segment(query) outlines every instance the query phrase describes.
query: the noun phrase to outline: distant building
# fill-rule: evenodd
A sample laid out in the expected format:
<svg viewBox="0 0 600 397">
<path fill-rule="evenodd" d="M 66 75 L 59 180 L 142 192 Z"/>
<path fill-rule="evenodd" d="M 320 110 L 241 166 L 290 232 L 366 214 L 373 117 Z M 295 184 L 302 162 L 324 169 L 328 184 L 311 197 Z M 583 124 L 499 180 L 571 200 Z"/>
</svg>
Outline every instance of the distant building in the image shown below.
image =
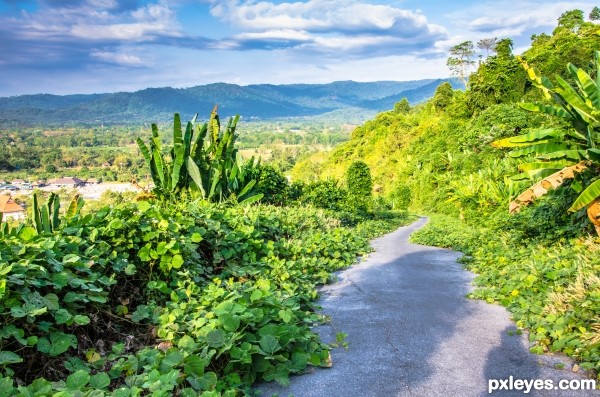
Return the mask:
<svg viewBox="0 0 600 397">
<path fill-rule="evenodd" d="M 87 179 L 86 183 L 88 184 L 92 184 L 93 185 L 101 183 L 101 180 L 100 180 L 96 178 L 91 178 Z"/>
<path fill-rule="evenodd" d="M 4 180 L 0 180 L 0 185 L 5 185 L 8 183 Z"/>
<path fill-rule="evenodd" d="M 21 219 L 25 218 L 25 209 L 18 204 L 8 195 L 0 195 L 0 213 L 2 213 L 3 219 Z"/>
<path fill-rule="evenodd" d="M 78 178 L 72 177 L 60 177 L 62 178 L 52 179 L 47 182 L 51 185 L 59 187 L 69 187 L 73 188 L 78 187 L 85 185 L 84 181 Z"/>
<path fill-rule="evenodd" d="M 26 181 L 22 179 L 16 179 L 11 182 L 12 185 L 21 185 L 26 183 Z"/>
<path fill-rule="evenodd" d="M 38 188 L 36 187 L 41 187 L 46 186 L 46 181 L 42 180 L 39 180 L 32 183 L 32 186 Z"/>
</svg>

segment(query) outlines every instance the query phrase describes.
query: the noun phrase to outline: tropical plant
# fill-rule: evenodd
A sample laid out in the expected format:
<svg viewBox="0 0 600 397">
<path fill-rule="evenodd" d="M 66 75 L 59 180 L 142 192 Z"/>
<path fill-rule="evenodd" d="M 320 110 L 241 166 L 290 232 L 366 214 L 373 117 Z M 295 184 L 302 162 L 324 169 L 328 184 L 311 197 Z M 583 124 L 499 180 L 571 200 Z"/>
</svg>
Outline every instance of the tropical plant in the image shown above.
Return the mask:
<svg viewBox="0 0 600 397">
<path fill-rule="evenodd" d="M 61 225 L 60 212 L 60 197 L 55 193 L 51 193 L 48 199 L 47 203 L 40 205 L 36 192 L 33 195 L 33 200 L 32 211 L 30 219 L 38 234 L 47 233 L 52 233 L 58 230 L 59 226 Z M 65 214 L 65 219 L 68 220 L 79 214 L 84 204 L 84 201 L 77 193 L 72 200 Z"/>
<path fill-rule="evenodd" d="M 245 163 L 235 147 L 238 116 L 230 118 L 224 131 L 222 131 L 216 105 L 208 121 L 201 125 L 196 123 L 197 114 L 187 125 L 183 133 L 179 114 L 174 114 L 173 133 L 173 146 L 170 151 L 170 156 L 165 156 L 156 124 L 152 124 L 152 137 L 148 146 L 138 137 L 137 143 L 145 159 L 155 186 L 153 191 L 157 197 L 166 198 L 178 196 L 185 191 L 208 200 L 221 202 L 233 197 L 239 202 L 253 202 L 262 198 L 262 194 L 253 194 L 252 190 L 257 181 L 251 178 L 253 168 L 257 166 L 253 157 Z"/>
<path fill-rule="evenodd" d="M 587 72 L 569 63 L 567 69 L 576 84 L 576 88 L 557 75 L 556 79 L 559 86 L 554 86 L 548 78 L 539 76 L 525 61 L 521 60 L 530 80 L 535 87 L 539 88 L 547 99 L 553 99 L 558 105 L 543 103 L 524 103 L 520 105 L 525 109 L 534 112 L 540 112 L 559 117 L 569 121 L 573 128 L 568 130 L 554 129 L 544 129 L 513 137 L 502 139 L 492 143 L 494 147 L 517 148 L 508 154 L 515 158 L 533 155 L 536 161 L 520 164 L 519 169 L 523 172 L 512 179 L 524 179 L 541 180 L 517 198 L 511 205 L 511 211 L 516 211 L 522 203 L 527 203 L 546 193 L 550 187 L 556 188 L 562 184 L 564 180 L 573 178 L 577 174 L 589 168 L 597 176 L 597 170 L 600 165 L 600 151 L 597 147 L 599 140 L 598 130 L 600 119 L 600 75 L 596 75 L 596 80 L 592 79 Z M 568 210 L 574 212 L 595 202 L 600 196 L 600 180 L 594 177 Z M 600 211 L 592 212 L 588 211 L 589 219 L 596 224 Z M 600 69 L 600 52 L 596 51 L 595 61 L 596 70 Z M 590 209 L 597 208 L 591 205 Z"/>
</svg>

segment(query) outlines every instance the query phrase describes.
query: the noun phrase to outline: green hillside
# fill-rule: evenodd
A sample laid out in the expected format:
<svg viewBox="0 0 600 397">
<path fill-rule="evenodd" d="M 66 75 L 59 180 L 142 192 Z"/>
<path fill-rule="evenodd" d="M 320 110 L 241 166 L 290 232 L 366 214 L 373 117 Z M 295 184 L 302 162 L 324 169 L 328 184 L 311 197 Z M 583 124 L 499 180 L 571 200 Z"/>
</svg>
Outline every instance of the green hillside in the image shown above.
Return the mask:
<svg viewBox="0 0 600 397">
<path fill-rule="evenodd" d="M 513 54 L 511 40 L 500 40 L 495 54 L 484 60 L 470 77 L 467 92 L 456 91 L 446 84 L 440 85 L 432 99 L 410 108 L 399 102 L 394 110 L 381 113 L 353 131 L 351 140 L 326 153 L 316 154 L 297 164 L 291 173 L 294 181 L 340 178 L 354 161 L 364 161 L 372 171 L 375 191 L 398 207 L 407 207 L 416 212 L 433 214 L 429 227 L 413 237 L 416 242 L 460 249 L 470 256 L 465 261 L 470 269 L 480 274 L 477 282 L 480 287 L 472 296 L 507 306 L 519 326 L 529 330 L 535 352 L 560 351 L 580 359 L 582 369 L 600 370 L 600 288 L 598 252 L 600 245 L 583 204 L 587 204 L 600 193 L 600 183 L 596 184 L 600 169 L 596 154 L 599 128 L 598 64 L 594 60 L 594 51 L 600 49 L 600 28 L 597 23 L 585 21 L 581 11 L 564 13 L 552 35 L 533 36 L 531 46 L 520 59 Z M 550 191 L 529 206 L 522 204 L 535 195 L 530 190 L 528 199 L 519 198 L 520 212 L 508 214 L 509 202 L 544 178 L 537 188 Z M 588 168 L 571 179 L 566 176 L 560 188 L 550 189 L 550 175 L 576 162 Z M 513 151 L 493 147 L 491 143 L 502 139 L 505 146 L 513 146 Z M 528 75 L 524 65 L 535 68 L 537 75 Z M 506 139 L 527 133 L 526 137 L 511 141 Z M 536 100 L 542 105 L 522 105 Z M 592 77 L 584 79 L 584 71 Z M 548 91 L 548 99 L 541 94 Z"/>
</svg>

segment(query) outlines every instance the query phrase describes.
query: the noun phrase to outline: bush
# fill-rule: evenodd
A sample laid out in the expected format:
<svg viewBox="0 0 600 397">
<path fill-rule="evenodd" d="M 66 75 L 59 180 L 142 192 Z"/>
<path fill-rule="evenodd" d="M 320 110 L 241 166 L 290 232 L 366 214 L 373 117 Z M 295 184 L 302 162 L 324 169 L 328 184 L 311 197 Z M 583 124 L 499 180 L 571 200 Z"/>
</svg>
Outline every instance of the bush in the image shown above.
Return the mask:
<svg viewBox="0 0 600 397">
<path fill-rule="evenodd" d="M 356 161 L 351 164 L 346 173 L 346 183 L 348 190 L 348 207 L 355 212 L 367 212 L 371 206 L 373 184 L 369 167 L 363 161 Z"/>
<path fill-rule="evenodd" d="M 393 208 L 401 210 L 406 210 L 410 207 L 412 197 L 410 187 L 406 186 L 407 185 L 399 184 L 390 194 L 390 199 L 392 203 Z"/>
<path fill-rule="evenodd" d="M 283 205 L 289 200 L 289 186 L 286 177 L 280 172 L 270 165 L 261 165 L 258 169 L 257 187 L 252 190 L 258 194 L 263 194 L 261 201 L 266 204 Z"/>
<path fill-rule="evenodd" d="M 310 204 L 318 208 L 340 211 L 344 209 L 348 194 L 346 190 L 339 186 L 337 181 L 331 180 L 308 183 L 302 187 L 302 195 L 300 199 L 302 203 Z"/>
</svg>

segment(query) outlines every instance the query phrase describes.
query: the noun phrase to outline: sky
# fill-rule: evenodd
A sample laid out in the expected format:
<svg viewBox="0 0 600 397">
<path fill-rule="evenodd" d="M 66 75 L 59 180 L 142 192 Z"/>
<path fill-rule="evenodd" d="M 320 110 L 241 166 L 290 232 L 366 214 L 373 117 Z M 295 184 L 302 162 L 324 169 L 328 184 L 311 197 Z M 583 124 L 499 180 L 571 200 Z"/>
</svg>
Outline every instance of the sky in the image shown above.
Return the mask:
<svg viewBox="0 0 600 397">
<path fill-rule="evenodd" d="M 255 84 L 324 83 L 343 80 L 366 81 L 394 80 L 399 81 L 448 77 L 449 73 L 446 63 L 449 47 L 464 41 L 495 37 L 514 39 L 516 54 L 528 48 L 532 33 L 552 32 L 560 15 L 567 10 L 582 9 L 587 16 L 597 1 L 489 0 L 418 1 L 414 0 L 71 0 L 0 0 L 0 96 L 43 93 L 58 94 L 83 94 L 138 90 L 150 87 L 187 87 L 217 82 L 233 83 L 242 85 Z"/>
</svg>

